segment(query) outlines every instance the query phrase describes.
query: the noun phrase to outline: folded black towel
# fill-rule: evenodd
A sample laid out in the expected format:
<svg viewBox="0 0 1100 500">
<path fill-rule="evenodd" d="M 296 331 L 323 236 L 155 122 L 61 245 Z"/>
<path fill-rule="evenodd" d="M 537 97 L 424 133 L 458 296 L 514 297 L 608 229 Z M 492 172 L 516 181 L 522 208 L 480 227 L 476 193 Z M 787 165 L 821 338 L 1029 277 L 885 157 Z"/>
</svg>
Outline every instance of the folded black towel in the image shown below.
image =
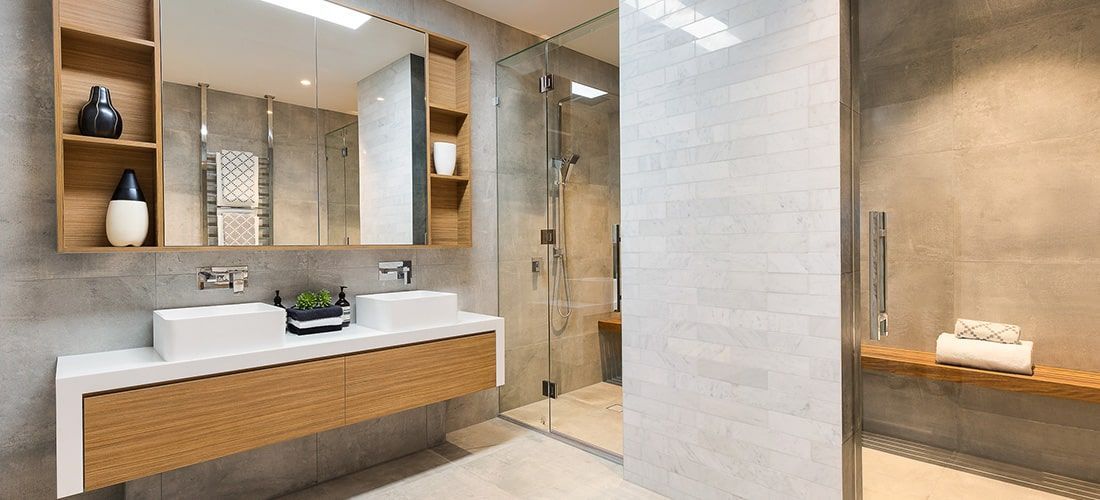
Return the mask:
<svg viewBox="0 0 1100 500">
<path fill-rule="evenodd" d="M 296 309 L 292 307 L 287 309 L 287 317 L 301 322 L 341 316 L 343 309 L 339 306 L 334 305 L 329 307 L 305 310 Z"/>
<path fill-rule="evenodd" d="M 296 335 L 306 335 L 330 332 L 339 331 L 343 328 L 342 325 L 333 325 L 310 328 L 301 329 L 294 326 L 295 325 L 287 324 L 287 331 Z"/>
</svg>

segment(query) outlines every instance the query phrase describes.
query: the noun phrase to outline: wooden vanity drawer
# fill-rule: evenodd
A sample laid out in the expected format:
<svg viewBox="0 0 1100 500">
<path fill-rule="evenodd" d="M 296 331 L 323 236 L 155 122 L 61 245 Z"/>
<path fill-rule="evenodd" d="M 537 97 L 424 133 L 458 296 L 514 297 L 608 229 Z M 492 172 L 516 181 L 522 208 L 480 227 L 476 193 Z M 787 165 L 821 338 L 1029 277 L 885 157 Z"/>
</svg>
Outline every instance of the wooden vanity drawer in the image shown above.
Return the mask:
<svg viewBox="0 0 1100 500">
<path fill-rule="evenodd" d="M 344 358 L 333 358 L 91 396 L 84 397 L 84 490 L 94 489 L 337 427 L 344 424 Z"/>
<path fill-rule="evenodd" d="M 349 424 L 449 399 L 496 386 L 496 339 L 494 331 L 474 335 L 363 353 L 346 357 L 346 417 Z"/>
</svg>

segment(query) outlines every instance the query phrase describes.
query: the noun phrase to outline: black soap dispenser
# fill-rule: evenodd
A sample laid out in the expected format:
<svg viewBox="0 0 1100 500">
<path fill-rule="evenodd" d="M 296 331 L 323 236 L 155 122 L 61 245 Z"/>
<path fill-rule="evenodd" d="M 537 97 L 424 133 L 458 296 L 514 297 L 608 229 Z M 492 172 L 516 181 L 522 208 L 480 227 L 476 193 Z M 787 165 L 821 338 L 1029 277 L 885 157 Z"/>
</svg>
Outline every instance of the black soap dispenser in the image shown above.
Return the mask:
<svg viewBox="0 0 1100 500">
<path fill-rule="evenodd" d="M 282 303 L 282 299 L 280 295 L 280 290 L 276 290 L 274 299 L 273 300 L 273 305 L 277 307 L 284 308 L 285 310 L 285 306 Z"/>
<path fill-rule="evenodd" d="M 342 320 L 342 327 L 346 327 L 350 325 L 351 321 L 352 309 L 351 305 L 346 298 L 346 294 L 345 292 L 346 286 L 340 286 L 340 291 L 338 295 L 338 299 L 335 303 L 335 305 L 340 306 L 342 310 L 341 318 Z"/>
</svg>

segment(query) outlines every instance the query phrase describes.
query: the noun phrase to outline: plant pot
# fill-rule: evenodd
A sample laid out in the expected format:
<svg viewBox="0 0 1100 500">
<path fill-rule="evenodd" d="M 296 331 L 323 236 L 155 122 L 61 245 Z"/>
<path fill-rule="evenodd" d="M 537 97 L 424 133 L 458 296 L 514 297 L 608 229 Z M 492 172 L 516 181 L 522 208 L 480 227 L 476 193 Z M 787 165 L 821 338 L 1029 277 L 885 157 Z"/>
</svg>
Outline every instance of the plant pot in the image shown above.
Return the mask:
<svg viewBox="0 0 1100 500">
<path fill-rule="evenodd" d="M 109 89 L 102 86 L 92 86 L 90 92 L 89 100 L 81 109 L 78 119 L 79 130 L 82 135 L 116 139 L 121 136 L 123 128 L 122 118 L 112 103 Z"/>
<path fill-rule="evenodd" d="M 133 170 L 126 168 L 108 206 L 105 223 L 107 237 L 110 244 L 116 247 L 135 246 L 142 246 L 148 234 L 149 224 L 149 218 L 148 207 Z"/>
<path fill-rule="evenodd" d="M 449 176 L 453 175 L 456 167 L 457 146 L 453 143 L 443 142 L 433 142 L 433 157 L 435 170 L 437 174 Z"/>
<path fill-rule="evenodd" d="M 334 305 L 329 307 L 305 310 L 292 307 L 287 309 L 287 332 L 298 335 L 305 335 L 337 331 L 342 330 L 342 315 L 343 309 L 339 306 Z"/>
</svg>

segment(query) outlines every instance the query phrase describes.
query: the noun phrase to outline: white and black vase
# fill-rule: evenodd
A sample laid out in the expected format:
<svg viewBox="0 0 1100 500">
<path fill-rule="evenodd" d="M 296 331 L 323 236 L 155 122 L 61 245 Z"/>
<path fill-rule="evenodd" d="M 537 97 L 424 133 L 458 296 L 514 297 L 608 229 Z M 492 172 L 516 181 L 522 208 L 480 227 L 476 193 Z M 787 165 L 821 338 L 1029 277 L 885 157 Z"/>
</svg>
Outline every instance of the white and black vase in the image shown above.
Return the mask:
<svg viewBox="0 0 1100 500">
<path fill-rule="evenodd" d="M 132 169 L 126 169 L 109 203 L 106 218 L 106 231 L 109 243 L 115 247 L 134 246 L 141 246 L 145 240 L 148 233 L 149 223 L 148 207 L 142 192 L 138 184 L 135 173 Z"/>
<path fill-rule="evenodd" d="M 91 86 L 89 101 L 81 108 L 78 124 L 81 135 L 116 139 L 121 136 L 123 128 L 122 118 L 112 103 L 109 89 L 103 86 Z"/>
</svg>

